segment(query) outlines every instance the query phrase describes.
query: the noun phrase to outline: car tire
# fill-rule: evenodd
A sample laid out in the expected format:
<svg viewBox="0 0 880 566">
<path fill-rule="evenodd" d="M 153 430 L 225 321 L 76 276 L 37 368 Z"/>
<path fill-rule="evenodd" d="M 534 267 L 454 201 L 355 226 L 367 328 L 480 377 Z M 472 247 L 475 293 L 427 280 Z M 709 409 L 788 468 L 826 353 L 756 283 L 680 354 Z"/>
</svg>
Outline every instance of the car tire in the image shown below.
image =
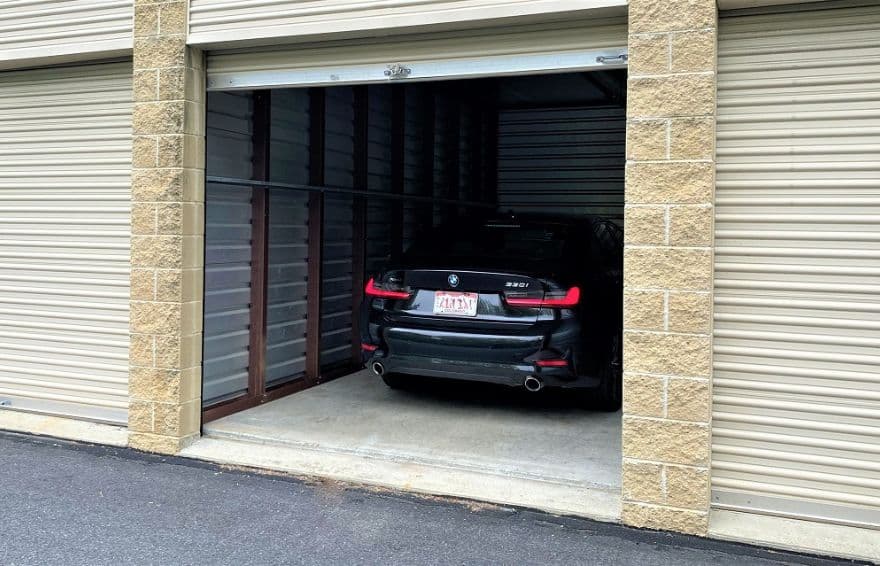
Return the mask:
<svg viewBox="0 0 880 566">
<path fill-rule="evenodd" d="M 604 364 L 601 374 L 601 383 L 598 391 L 597 400 L 597 408 L 602 411 L 613 412 L 620 410 L 622 403 L 622 366 L 620 352 L 620 338 L 617 334 L 612 340 L 610 347 L 611 353 L 608 361 Z"/>
<path fill-rule="evenodd" d="M 389 388 L 396 389 L 400 389 L 404 387 L 406 382 L 401 374 L 391 373 L 386 373 L 381 376 L 383 381 Z"/>
</svg>

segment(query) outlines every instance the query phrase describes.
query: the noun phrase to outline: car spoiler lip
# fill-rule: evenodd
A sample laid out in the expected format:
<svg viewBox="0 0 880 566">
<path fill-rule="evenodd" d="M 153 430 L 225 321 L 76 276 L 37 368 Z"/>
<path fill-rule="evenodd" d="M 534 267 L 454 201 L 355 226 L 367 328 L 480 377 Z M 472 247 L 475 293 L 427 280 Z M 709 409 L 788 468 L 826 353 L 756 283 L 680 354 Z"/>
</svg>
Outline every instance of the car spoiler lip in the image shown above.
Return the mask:
<svg viewBox="0 0 880 566">
<path fill-rule="evenodd" d="M 392 268 L 384 270 L 383 273 L 400 272 L 413 272 L 447 274 L 451 273 L 462 274 L 470 274 L 483 275 L 502 278 L 507 277 L 518 277 L 532 280 L 540 284 L 544 291 L 556 291 L 569 288 L 572 285 L 577 285 L 577 283 L 566 280 L 561 280 L 553 274 L 541 273 L 534 273 L 523 270 L 479 269 L 469 268 L 461 269 L 451 268 L 447 266 L 436 268 L 424 268 L 420 267 L 400 268 Z"/>
<path fill-rule="evenodd" d="M 487 264 L 481 266 L 467 263 L 457 264 L 450 262 L 412 263 L 402 263 L 398 262 L 391 265 L 382 272 L 399 271 L 420 271 L 443 272 L 474 273 L 498 275 L 509 275 L 527 277 L 540 280 L 555 281 L 557 274 L 549 270 L 535 269 L 524 269 L 520 267 L 495 265 Z M 534 263 L 534 261 L 523 258 L 523 263 L 530 262 Z"/>
</svg>

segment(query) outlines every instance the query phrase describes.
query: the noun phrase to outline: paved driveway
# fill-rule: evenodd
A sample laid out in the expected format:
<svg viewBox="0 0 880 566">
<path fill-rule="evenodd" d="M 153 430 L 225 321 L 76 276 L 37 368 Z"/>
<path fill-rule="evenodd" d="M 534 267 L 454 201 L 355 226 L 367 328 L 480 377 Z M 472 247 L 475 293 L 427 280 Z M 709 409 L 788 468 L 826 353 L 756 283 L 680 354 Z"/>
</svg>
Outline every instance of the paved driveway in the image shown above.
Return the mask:
<svg viewBox="0 0 880 566">
<path fill-rule="evenodd" d="M 639 531 L 612 525 L 556 517 L 528 511 L 461 504 L 448 501 L 351 488 L 336 484 L 310 484 L 299 480 L 230 471 L 177 459 L 164 459 L 119 449 L 75 445 L 58 441 L 0 434 L 0 565 L 90 564 L 464 564 L 707 565 L 831 564 L 835 562 L 680 536 Z"/>
</svg>

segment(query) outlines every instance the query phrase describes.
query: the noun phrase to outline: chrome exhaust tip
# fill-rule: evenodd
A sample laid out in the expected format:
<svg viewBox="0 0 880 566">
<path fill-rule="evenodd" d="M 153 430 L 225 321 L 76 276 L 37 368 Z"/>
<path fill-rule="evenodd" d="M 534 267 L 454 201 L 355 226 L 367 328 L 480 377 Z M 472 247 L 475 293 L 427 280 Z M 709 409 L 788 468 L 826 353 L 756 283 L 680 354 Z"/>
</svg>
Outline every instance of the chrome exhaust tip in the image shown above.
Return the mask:
<svg viewBox="0 0 880 566">
<path fill-rule="evenodd" d="M 372 370 L 374 374 L 381 377 L 385 372 L 385 368 L 383 364 L 380 362 L 374 362 L 371 366 L 371 370 Z"/>
<path fill-rule="evenodd" d="M 543 381 L 537 377 L 531 375 L 526 377 L 524 381 L 524 385 L 525 389 L 531 392 L 538 392 L 542 390 L 544 386 Z"/>
</svg>

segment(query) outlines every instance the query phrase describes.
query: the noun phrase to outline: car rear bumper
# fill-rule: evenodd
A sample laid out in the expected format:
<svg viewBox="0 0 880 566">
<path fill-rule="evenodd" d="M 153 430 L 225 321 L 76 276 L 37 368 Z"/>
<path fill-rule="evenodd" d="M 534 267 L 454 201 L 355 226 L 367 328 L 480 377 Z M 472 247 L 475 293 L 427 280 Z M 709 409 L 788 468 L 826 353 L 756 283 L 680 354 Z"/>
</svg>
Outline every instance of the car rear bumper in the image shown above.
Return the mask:
<svg viewBox="0 0 880 566">
<path fill-rule="evenodd" d="M 593 388 L 599 385 L 599 379 L 585 376 L 575 376 L 568 369 L 552 368 L 539 368 L 526 364 L 485 363 L 417 356 L 387 356 L 382 352 L 377 351 L 366 363 L 371 369 L 376 362 L 382 365 L 381 372 L 394 373 L 467 381 L 472 381 L 519 387 L 523 385 L 527 377 L 534 376 L 541 380 L 545 386 L 567 388 Z"/>
<path fill-rule="evenodd" d="M 370 332 L 378 349 L 366 356 L 367 367 L 371 368 L 375 363 L 381 364 L 381 372 L 418 375 L 437 378 L 493 383 L 516 387 L 522 386 L 528 376 L 535 376 L 546 386 L 568 388 L 592 388 L 599 385 L 599 378 L 575 374 L 570 367 L 540 367 L 529 361 L 542 352 L 566 353 L 573 363 L 578 350 L 577 345 L 580 339 L 579 328 L 576 324 L 556 327 L 550 334 L 530 332 L 504 334 L 489 334 L 439 331 L 432 329 L 390 326 L 372 326 Z"/>
</svg>

